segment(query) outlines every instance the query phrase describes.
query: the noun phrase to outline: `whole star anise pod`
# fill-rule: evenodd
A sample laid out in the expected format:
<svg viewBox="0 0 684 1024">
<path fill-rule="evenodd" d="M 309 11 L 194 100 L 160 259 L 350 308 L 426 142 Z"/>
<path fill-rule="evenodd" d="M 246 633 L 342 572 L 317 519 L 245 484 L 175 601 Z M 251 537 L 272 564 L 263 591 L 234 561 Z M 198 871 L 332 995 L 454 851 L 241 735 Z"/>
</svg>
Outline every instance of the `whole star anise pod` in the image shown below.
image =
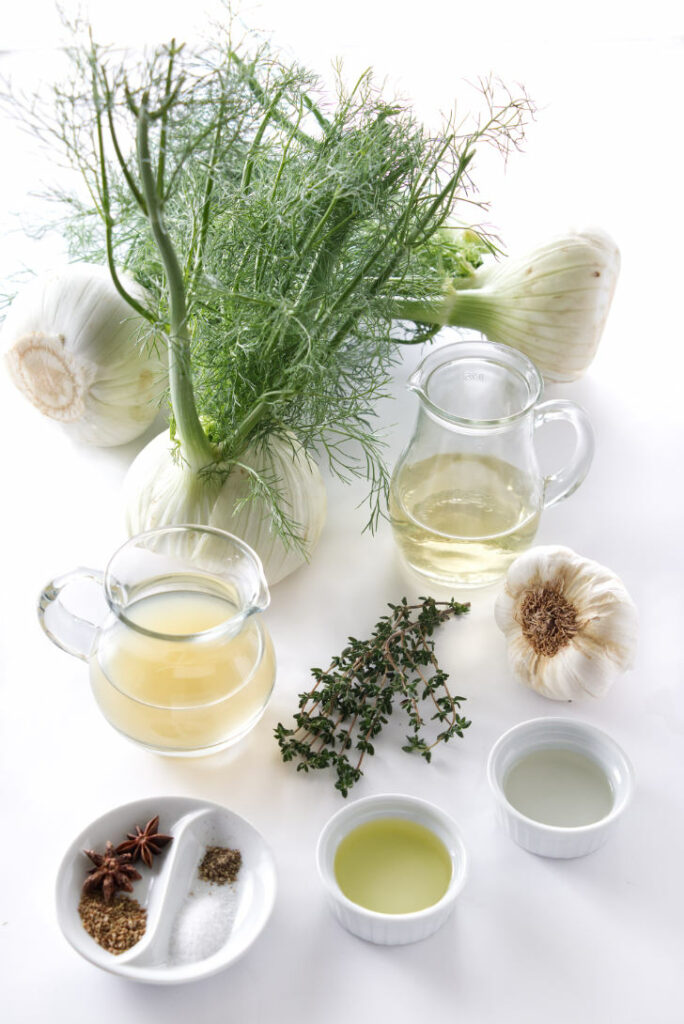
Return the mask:
<svg viewBox="0 0 684 1024">
<path fill-rule="evenodd" d="M 83 892 L 88 893 L 101 889 L 105 902 L 110 902 L 115 893 L 119 890 L 131 892 L 133 888 L 132 882 L 142 877 L 138 871 L 129 863 L 131 855 L 127 853 L 118 853 L 111 842 L 107 841 L 104 853 L 100 854 L 92 850 L 85 850 L 84 853 L 88 856 L 95 866 L 89 872 L 83 884 Z"/>
<path fill-rule="evenodd" d="M 152 868 L 153 856 L 160 853 L 163 847 L 172 841 L 173 836 L 162 834 L 157 832 L 159 824 L 159 815 L 152 819 L 142 828 L 136 824 L 134 833 L 127 833 L 128 838 L 115 849 L 118 854 L 130 854 L 133 862 L 140 858 L 148 867 Z"/>
</svg>

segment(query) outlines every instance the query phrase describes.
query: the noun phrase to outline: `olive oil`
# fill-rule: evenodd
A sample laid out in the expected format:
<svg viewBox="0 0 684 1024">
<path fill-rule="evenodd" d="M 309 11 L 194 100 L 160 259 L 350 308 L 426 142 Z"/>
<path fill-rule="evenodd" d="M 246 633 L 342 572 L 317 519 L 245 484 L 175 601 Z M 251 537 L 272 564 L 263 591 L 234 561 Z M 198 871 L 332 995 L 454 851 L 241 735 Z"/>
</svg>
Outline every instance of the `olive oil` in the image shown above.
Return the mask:
<svg viewBox="0 0 684 1024">
<path fill-rule="evenodd" d="M 396 541 L 405 560 L 414 571 L 436 582 L 448 585 L 474 586 L 488 584 L 503 575 L 514 558 L 531 544 L 538 527 L 542 498 L 540 490 L 531 478 L 507 462 L 491 456 L 455 454 L 436 454 L 418 462 L 401 464 L 391 484 L 389 510 Z"/>
<path fill-rule="evenodd" d="M 159 635 L 150 635 L 118 622 L 105 632 L 90 662 L 91 686 L 100 707 L 111 724 L 127 736 L 159 751 L 179 752 L 201 750 L 233 742 L 245 733 L 261 713 L 272 689 L 275 673 L 275 658 L 269 637 L 257 620 L 250 618 L 235 635 L 224 629 L 236 615 L 235 605 L 223 596 L 197 591 L 178 590 L 147 595 L 129 605 L 125 611 L 127 619 L 140 629 Z"/>
<path fill-rule="evenodd" d="M 511 767 L 506 776 L 503 788 L 509 803 L 522 814 L 542 824 L 565 827 L 579 827 L 600 821 L 610 813 L 614 803 L 613 791 L 606 775 L 597 763 L 583 754 L 567 749 L 550 748 L 535 751 L 523 757 Z"/>
<path fill-rule="evenodd" d="M 347 834 L 337 847 L 334 863 L 334 873 L 340 889 L 348 899 L 370 910 L 387 914 L 400 914 L 420 911 L 438 902 L 447 891 L 452 875 L 452 861 L 446 846 L 431 830 L 410 820 L 398 818 L 381 818 L 360 825 Z"/>
</svg>

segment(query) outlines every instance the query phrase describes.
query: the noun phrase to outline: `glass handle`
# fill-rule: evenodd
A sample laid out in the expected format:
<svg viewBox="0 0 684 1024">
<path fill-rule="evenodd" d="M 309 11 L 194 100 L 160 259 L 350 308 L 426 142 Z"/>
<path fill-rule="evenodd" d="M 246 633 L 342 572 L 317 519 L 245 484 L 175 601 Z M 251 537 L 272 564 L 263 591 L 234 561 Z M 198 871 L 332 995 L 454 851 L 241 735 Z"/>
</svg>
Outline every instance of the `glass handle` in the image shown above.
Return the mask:
<svg viewBox="0 0 684 1024">
<path fill-rule="evenodd" d="M 43 630 L 53 643 L 68 653 L 87 661 L 93 648 L 95 638 L 102 620 L 102 613 L 96 616 L 98 621 L 78 615 L 67 607 L 64 600 L 70 589 L 76 588 L 83 593 L 86 589 L 97 591 L 95 605 L 103 600 L 103 574 L 97 570 L 80 568 L 54 579 L 48 583 L 41 593 L 38 606 L 38 617 Z"/>
<path fill-rule="evenodd" d="M 594 433 L 588 417 L 584 410 L 573 402 L 559 399 L 545 402 L 539 405 L 535 412 L 535 429 L 554 421 L 565 421 L 570 423 L 574 429 L 576 437 L 575 449 L 571 459 L 563 468 L 545 478 L 544 495 L 544 508 L 548 507 L 567 497 L 577 489 L 586 477 L 591 464 L 594 452 Z"/>
</svg>

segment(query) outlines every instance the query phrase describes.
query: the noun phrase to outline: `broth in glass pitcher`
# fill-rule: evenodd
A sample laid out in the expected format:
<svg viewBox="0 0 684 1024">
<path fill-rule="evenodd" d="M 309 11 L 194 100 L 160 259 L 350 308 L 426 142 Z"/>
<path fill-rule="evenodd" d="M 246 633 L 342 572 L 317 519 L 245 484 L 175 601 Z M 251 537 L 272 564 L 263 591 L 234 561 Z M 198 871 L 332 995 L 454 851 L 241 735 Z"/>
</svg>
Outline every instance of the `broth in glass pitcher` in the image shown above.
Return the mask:
<svg viewBox="0 0 684 1024">
<path fill-rule="evenodd" d="M 232 745 L 247 733 L 261 716 L 272 691 L 275 675 L 275 659 L 271 640 L 257 613 L 268 604 L 268 592 L 259 559 L 244 543 L 220 530 L 185 525 L 151 531 L 131 539 L 112 558 L 104 575 L 81 569 L 49 584 L 41 600 L 41 617 L 47 633 L 58 645 L 88 661 L 92 692 L 106 719 L 123 735 L 156 752 L 183 756 L 211 752 Z M 88 622 L 69 613 L 63 601 L 67 588 L 84 579 L 102 587 L 108 609 L 100 623 Z"/>
</svg>

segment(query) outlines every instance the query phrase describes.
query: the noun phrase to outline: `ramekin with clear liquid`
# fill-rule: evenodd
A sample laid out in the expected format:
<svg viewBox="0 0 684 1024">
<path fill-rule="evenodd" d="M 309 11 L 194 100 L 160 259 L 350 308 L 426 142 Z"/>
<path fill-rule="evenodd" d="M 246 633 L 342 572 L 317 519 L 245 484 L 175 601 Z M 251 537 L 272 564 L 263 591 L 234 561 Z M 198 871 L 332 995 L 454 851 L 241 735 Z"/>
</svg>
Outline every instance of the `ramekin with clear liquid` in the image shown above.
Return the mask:
<svg viewBox="0 0 684 1024">
<path fill-rule="evenodd" d="M 528 851 L 544 857 L 567 859 L 584 856 L 597 850 L 613 835 L 618 821 L 630 802 L 633 789 L 633 769 L 624 751 L 608 734 L 589 723 L 557 717 L 548 717 L 529 720 L 516 725 L 501 736 L 491 749 L 487 765 L 487 778 L 496 803 L 498 822 L 514 842 Z M 530 754 L 544 751 L 564 751 L 579 755 L 594 764 L 604 776 L 611 792 L 610 804 L 599 818 L 586 824 L 570 825 L 551 824 L 534 818 L 514 807 L 507 793 L 507 778 L 512 769 Z"/>
</svg>

